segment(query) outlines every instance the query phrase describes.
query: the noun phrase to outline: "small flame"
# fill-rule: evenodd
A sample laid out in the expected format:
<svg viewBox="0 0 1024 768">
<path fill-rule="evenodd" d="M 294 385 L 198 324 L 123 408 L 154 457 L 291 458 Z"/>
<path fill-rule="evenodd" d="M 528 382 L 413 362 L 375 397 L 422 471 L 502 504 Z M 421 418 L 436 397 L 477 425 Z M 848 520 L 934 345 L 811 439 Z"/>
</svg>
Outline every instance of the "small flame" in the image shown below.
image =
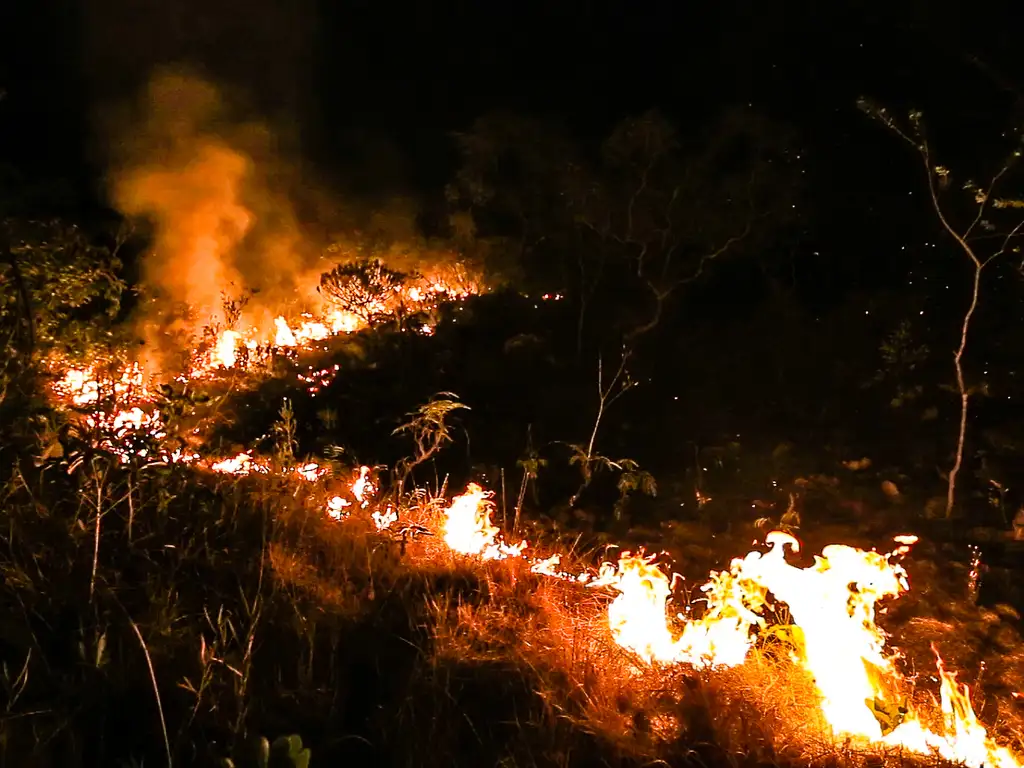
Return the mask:
<svg viewBox="0 0 1024 768">
<path fill-rule="evenodd" d="M 232 330 L 225 330 L 220 335 L 217 340 L 214 351 L 213 360 L 213 365 L 225 368 L 232 368 L 236 365 L 238 353 L 237 348 L 242 334 Z"/>
<path fill-rule="evenodd" d="M 387 529 L 398 520 L 398 514 L 389 504 L 384 512 L 374 511 L 371 516 L 377 530 L 380 531 Z"/>
<path fill-rule="evenodd" d="M 340 496 L 334 496 L 328 501 L 327 508 L 328 513 L 331 518 L 338 521 L 348 516 L 347 508 L 351 506 L 352 503 Z"/>
<path fill-rule="evenodd" d="M 468 555 L 478 555 L 485 560 L 519 557 L 528 544 L 524 541 L 517 545 L 509 545 L 500 540 L 498 528 L 491 524 L 490 517 L 493 504 L 490 500 L 491 492 L 486 491 L 476 483 L 470 483 L 465 493 L 454 498 L 446 511 L 446 517 L 444 525 L 444 541 L 454 551 Z"/>
<path fill-rule="evenodd" d="M 314 482 L 329 473 L 329 469 L 312 462 L 299 467 L 295 467 L 293 471 L 301 478 L 310 482 Z"/>
<path fill-rule="evenodd" d="M 295 336 L 284 317 L 279 316 L 274 320 L 276 330 L 274 342 L 276 346 L 286 348 L 295 347 L 297 343 Z"/>
<path fill-rule="evenodd" d="M 361 466 L 359 472 L 359 476 L 353 483 L 351 487 L 351 491 L 356 500 L 360 502 L 361 508 L 365 509 L 369 505 L 371 497 L 376 493 L 376 488 L 369 476 L 370 472 L 370 468 L 366 466 Z"/>
<path fill-rule="evenodd" d="M 247 475 L 251 473 L 266 473 L 270 470 L 266 464 L 255 459 L 250 451 L 240 453 L 233 457 L 216 462 L 210 465 L 210 469 L 215 472 L 237 475 Z"/>
<path fill-rule="evenodd" d="M 598 577 L 598 584 L 610 581 L 619 594 L 608 607 L 608 622 L 615 641 L 621 646 L 634 652 L 646 662 L 675 660 L 677 644 L 666 623 L 666 604 L 671 591 L 669 578 L 653 563 L 653 556 L 633 555 L 627 552 L 620 557 L 617 567 L 605 562 Z"/>
</svg>

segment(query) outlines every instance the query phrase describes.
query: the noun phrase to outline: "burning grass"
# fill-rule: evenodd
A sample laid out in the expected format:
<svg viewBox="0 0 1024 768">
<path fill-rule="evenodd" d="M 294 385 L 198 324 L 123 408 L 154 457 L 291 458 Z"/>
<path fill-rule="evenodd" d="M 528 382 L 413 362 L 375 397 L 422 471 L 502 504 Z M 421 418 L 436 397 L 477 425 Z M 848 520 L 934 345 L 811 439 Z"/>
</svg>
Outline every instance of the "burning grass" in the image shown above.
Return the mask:
<svg viewBox="0 0 1024 768">
<path fill-rule="evenodd" d="M 649 663 L 616 639 L 608 608 L 624 595 L 608 577 L 624 567 L 600 570 L 565 557 L 555 578 L 536 568 L 545 558 L 493 548 L 497 534 L 480 509 L 465 518 L 484 534 L 472 553 L 452 551 L 443 532 L 458 519 L 458 502 L 419 493 L 394 507 L 396 519 L 382 529 L 361 502 L 373 480 L 364 470 L 330 486 L 275 472 L 225 477 L 180 464 L 142 473 L 113 460 L 102 466 L 95 460 L 61 481 L 19 473 L 6 485 L 3 568 L 4 631 L 13 696 L 4 723 L 7 755 L 38 764 L 59 752 L 73 755 L 64 765 L 116 764 L 130 755 L 161 757 L 161 739 L 142 738 L 160 718 L 145 672 L 146 653 L 153 661 L 163 714 L 177 758 L 201 764 L 247 733 L 301 732 L 319 762 L 340 759 L 359 765 L 481 765 L 514 760 L 516 765 L 665 764 L 858 764 L 928 760 L 893 747 L 834 737 L 820 703 L 820 690 L 784 632 L 760 635 L 742 663 L 710 669 L 680 663 Z M 935 711 L 936 685 L 924 676 L 912 693 L 920 712 Z M 1011 721 L 977 701 L 980 713 L 1006 737 L 1014 733 Z M 337 494 L 349 501 L 353 512 L 338 522 L 327 513 L 327 502 Z M 100 527 L 83 491 L 99 492 Z M 114 715 L 129 701 L 131 715 Z"/>
<path fill-rule="evenodd" d="M 831 542 L 809 559 L 794 536 L 775 530 L 749 552 L 719 552 L 719 567 L 686 601 L 664 559 L 636 552 L 571 553 L 500 530 L 491 491 L 473 483 L 462 493 L 407 488 L 412 468 L 430 459 L 445 442 L 444 416 L 424 408 L 412 415 L 417 455 L 400 464 L 389 484 L 369 468 L 298 457 L 294 414 L 287 400 L 274 427 L 274 455 L 243 449 L 220 455 L 169 442 L 172 423 L 188 410 L 190 435 L 203 434 L 196 421 L 215 418 L 219 403 L 177 411 L 172 404 L 186 396 L 143 378 L 137 366 L 68 370 L 54 385 L 59 400 L 81 410 L 76 433 L 35 467 L 16 470 L 7 485 L 4 598 L 11 652 L 7 682 L 13 701 L 2 727 L 15 760 L 47 761 L 62 751 L 84 766 L 161 755 L 160 743 L 134 739 L 159 721 L 167 759 L 202 761 L 233 752 L 252 733 L 299 731 L 320 759 L 370 765 L 569 765 L 730 764 L 854 764 L 931 759 L 1018 768 L 1016 713 L 987 706 L 948 669 L 982 670 L 976 654 L 998 653 L 1010 671 L 983 679 L 1002 705 L 1015 700 L 1020 638 L 1006 627 L 1005 617 L 958 615 L 938 590 L 927 596 L 946 613 L 929 624 L 919 611 L 893 643 L 876 618 L 910 588 L 904 561 L 917 537 L 897 537 L 893 552 L 882 553 Z M 308 354 L 321 339 L 280 318 L 271 355 Z M 238 356 L 189 370 L 185 388 L 246 364 Z M 238 352 L 242 336 L 223 331 L 213 350 Z M 958 649 L 938 635 L 966 629 L 970 636 Z M 138 722 L 112 713 L 127 700 Z M 133 738 L 109 739 L 127 726 Z"/>
</svg>

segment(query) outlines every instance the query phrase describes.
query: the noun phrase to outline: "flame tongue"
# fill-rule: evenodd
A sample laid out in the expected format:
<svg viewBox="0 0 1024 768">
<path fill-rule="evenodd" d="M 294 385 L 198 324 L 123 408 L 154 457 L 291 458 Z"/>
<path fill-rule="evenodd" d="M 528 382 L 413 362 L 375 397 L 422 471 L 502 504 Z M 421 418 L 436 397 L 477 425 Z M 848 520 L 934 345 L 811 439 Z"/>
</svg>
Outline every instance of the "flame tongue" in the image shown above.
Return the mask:
<svg viewBox="0 0 1024 768">
<path fill-rule="evenodd" d="M 914 537 L 897 537 L 898 548 L 888 556 L 843 545 L 827 545 L 809 568 L 794 567 L 784 559 L 787 548 L 798 551 L 798 541 L 788 534 L 773 531 L 765 540 L 771 546 L 767 553 L 754 552 L 732 562 L 729 570 L 714 574 L 703 588 L 708 605 L 701 619 L 687 621 L 678 636 L 671 631 L 666 610 L 672 583 L 652 558 L 624 553 L 616 566 L 606 562 L 589 586 L 612 586 L 618 593 L 608 608 L 609 627 L 616 642 L 649 663 L 686 663 L 705 667 L 741 665 L 753 643 L 752 629 L 766 625 L 760 614 L 769 593 L 788 605 L 793 623 L 803 631 L 793 659 L 811 674 L 821 699 L 821 711 L 834 733 L 871 743 L 899 746 L 921 754 L 937 754 L 948 760 L 974 766 L 1020 768 L 1021 762 L 1008 750 L 995 744 L 975 715 L 967 686 L 960 686 L 939 660 L 940 692 L 945 726 L 941 735 L 925 729 L 914 713 L 903 710 L 906 719 L 886 734 L 875 711 L 878 707 L 898 713 L 900 688 L 905 684 L 885 649 L 886 635 L 875 623 L 876 603 L 908 589 L 905 570 L 891 558 L 907 553 Z M 550 572 L 556 563 L 549 560 L 536 563 L 535 572 Z"/>
<path fill-rule="evenodd" d="M 884 682 L 894 676 L 891 660 L 884 654 L 885 636 L 875 622 L 875 604 L 880 598 L 897 595 L 906 589 L 905 573 L 900 566 L 891 564 L 885 556 L 842 545 L 826 546 L 810 568 L 801 569 L 786 563 L 784 553 L 786 545 L 797 547 L 796 539 L 780 532 L 768 541 L 773 546 L 767 555 L 750 563 L 749 574 L 789 607 L 793 621 L 803 632 L 803 653 L 800 662 L 811 674 L 822 697 L 822 709 L 827 720 L 836 732 L 865 737 L 873 741 L 882 739 L 882 727 L 865 702 L 892 700 L 892 692 L 886 691 Z"/>
<path fill-rule="evenodd" d="M 487 560 L 520 556 L 527 545 L 525 541 L 517 545 L 509 545 L 503 542 L 498 535 L 500 530 L 491 523 L 490 516 L 493 504 L 490 500 L 491 493 L 486 491 L 476 483 L 470 483 L 465 493 L 455 498 L 447 510 L 444 525 L 444 541 L 453 550 L 462 554 L 478 555 Z"/>
<path fill-rule="evenodd" d="M 608 622 L 614 638 L 619 645 L 633 651 L 645 661 L 672 662 L 677 656 L 677 642 L 673 637 L 666 621 L 666 605 L 671 591 L 669 578 L 653 562 L 653 558 L 627 553 L 622 555 L 616 568 L 606 562 L 593 586 L 599 586 L 609 582 L 619 594 L 608 607 Z"/>
</svg>

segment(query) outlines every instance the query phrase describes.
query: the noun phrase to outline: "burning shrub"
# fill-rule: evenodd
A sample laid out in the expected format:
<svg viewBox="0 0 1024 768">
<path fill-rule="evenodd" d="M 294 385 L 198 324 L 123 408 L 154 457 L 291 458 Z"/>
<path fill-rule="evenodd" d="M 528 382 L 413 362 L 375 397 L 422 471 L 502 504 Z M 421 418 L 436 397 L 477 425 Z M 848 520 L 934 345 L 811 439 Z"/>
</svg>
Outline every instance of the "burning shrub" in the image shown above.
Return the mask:
<svg viewBox="0 0 1024 768">
<path fill-rule="evenodd" d="M 392 311 L 396 296 L 412 275 L 389 269 L 379 259 L 365 260 L 339 265 L 329 272 L 322 274 L 318 291 L 341 311 L 350 313 L 369 325 L 375 324 Z"/>
</svg>

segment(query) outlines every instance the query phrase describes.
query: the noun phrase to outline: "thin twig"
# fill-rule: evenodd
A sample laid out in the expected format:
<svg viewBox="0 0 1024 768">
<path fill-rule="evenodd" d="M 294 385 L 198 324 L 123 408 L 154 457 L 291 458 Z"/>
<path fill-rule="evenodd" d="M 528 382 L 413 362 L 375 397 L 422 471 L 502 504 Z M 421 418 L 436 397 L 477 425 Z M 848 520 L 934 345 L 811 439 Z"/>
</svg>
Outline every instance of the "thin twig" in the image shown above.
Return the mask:
<svg viewBox="0 0 1024 768">
<path fill-rule="evenodd" d="M 128 619 L 139 641 L 144 653 L 149 671 L 152 684 L 157 705 L 167 758 L 167 764 L 168 768 L 172 768 L 173 761 L 167 728 L 160 695 L 154 669 L 149 652 L 143 637 L 136 623 L 129 616 Z"/>
</svg>

